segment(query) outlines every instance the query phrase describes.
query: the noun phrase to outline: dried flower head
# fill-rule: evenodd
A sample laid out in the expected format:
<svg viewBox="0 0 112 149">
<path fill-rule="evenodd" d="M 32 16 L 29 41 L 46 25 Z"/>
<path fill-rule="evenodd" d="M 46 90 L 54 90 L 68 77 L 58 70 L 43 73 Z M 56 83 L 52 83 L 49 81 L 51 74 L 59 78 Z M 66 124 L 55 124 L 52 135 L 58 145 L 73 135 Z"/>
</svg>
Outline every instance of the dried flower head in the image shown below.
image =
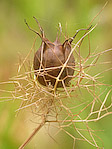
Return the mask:
<svg viewBox="0 0 112 149">
<path fill-rule="evenodd" d="M 103 71 L 99 70 L 96 74 L 94 69 L 99 66 L 108 64 L 111 62 L 104 62 L 98 61 L 101 56 L 108 52 L 112 51 L 111 49 L 96 53 L 95 51 L 91 53 L 90 42 L 90 33 L 94 30 L 97 25 L 93 26 L 89 25 L 88 29 L 80 29 L 85 30 L 84 35 L 78 40 L 76 44 L 72 43 L 77 34 L 80 30 L 77 31 L 75 35 L 71 38 L 66 38 L 64 42 L 61 44 L 58 35 L 55 42 L 53 43 L 46 38 L 44 32 L 42 28 L 35 17 L 34 17 L 39 26 L 41 34 L 34 30 L 30 28 L 28 24 L 26 23 L 29 29 L 36 33 L 42 40 L 42 44 L 36 53 L 33 60 L 29 63 L 29 58 L 35 47 L 36 36 L 33 46 L 26 57 L 19 64 L 18 75 L 12 78 L 12 81 L 8 82 L 15 85 L 15 91 L 9 91 L 13 96 L 14 99 L 21 99 L 21 105 L 17 111 L 23 110 L 27 108 L 31 108 L 33 113 L 41 120 L 38 126 L 33 132 L 29 138 L 21 145 L 19 149 L 23 149 L 31 140 L 34 135 L 46 124 L 55 124 L 55 126 L 59 131 L 57 132 L 63 131 L 70 136 L 73 140 L 73 147 L 75 147 L 75 141 L 79 140 L 87 142 L 93 146 L 99 148 L 100 146 L 98 140 L 100 140 L 96 135 L 95 130 L 91 129 L 89 123 L 91 122 L 95 122 L 112 113 L 111 106 L 112 108 L 112 103 L 107 104 L 107 99 L 110 99 L 111 89 L 112 86 L 107 84 L 100 81 L 101 75 L 110 70 L 112 70 L 112 68 Z M 87 36 L 88 38 L 89 47 L 88 51 L 89 51 L 86 57 L 83 57 L 81 52 L 83 45 L 82 44 Z M 102 85 L 104 87 L 104 91 L 101 90 Z M 72 127 L 73 133 L 69 132 Z M 62 30 L 61 26 L 59 26 L 60 30 Z M 108 88 L 108 91 L 105 89 Z"/>
</svg>

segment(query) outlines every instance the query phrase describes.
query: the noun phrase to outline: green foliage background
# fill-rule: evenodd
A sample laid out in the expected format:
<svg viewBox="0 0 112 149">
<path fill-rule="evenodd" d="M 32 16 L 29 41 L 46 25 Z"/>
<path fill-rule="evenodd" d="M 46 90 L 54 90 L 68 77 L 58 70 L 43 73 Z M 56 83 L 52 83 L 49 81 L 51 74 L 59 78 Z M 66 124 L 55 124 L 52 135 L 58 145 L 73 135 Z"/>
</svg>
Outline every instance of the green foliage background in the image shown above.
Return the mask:
<svg viewBox="0 0 112 149">
<path fill-rule="evenodd" d="M 55 40 L 58 25 L 59 21 L 62 25 L 64 32 L 67 23 L 67 33 L 69 36 L 73 36 L 76 30 L 82 28 L 86 28 L 95 15 L 101 10 L 106 1 L 104 0 L 84 0 L 28 0 L 0 0 L 0 82 L 7 81 L 8 79 L 16 74 L 18 59 L 18 53 L 24 57 L 30 49 L 32 45 L 34 40 L 35 34 L 29 31 L 24 22 L 24 18 L 28 21 L 29 25 L 38 30 L 39 30 L 36 23 L 32 18 L 34 16 L 36 17 L 44 29 L 47 36 L 51 41 Z M 16 149 L 29 134 L 32 129 L 32 127 L 27 124 L 24 120 L 28 115 L 21 114 L 17 117 L 15 117 L 15 110 L 18 108 L 19 102 L 15 102 L 11 101 L 12 102 L 1 102 L 0 105 L 0 149 Z M 91 37 L 91 43 L 93 51 L 98 45 L 100 50 L 104 50 L 112 47 L 112 2 L 111 0 L 101 14 L 97 19 L 96 22 L 100 19 L 98 27 L 95 30 Z M 31 144 L 27 148 L 36 148 L 40 149 L 51 148 L 59 149 L 63 148 L 68 149 L 72 148 L 72 140 L 65 135 L 61 134 L 60 139 L 61 145 L 57 144 L 47 135 L 42 131 L 34 138 Z M 104 130 L 104 131 L 100 133 L 100 136 L 104 142 L 105 149 L 112 149 L 112 117 L 108 116 L 102 120 L 97 124 L 97 128 Z M 76 145 L 76 149 L 89 148 L 93 149 L 93 147 L 84 142 L 78 142 Z M 107 79 L 107 83 L 112 84 L 112 79 L 111 75 L 108 74 Z M 107 55 L 107 59 L 112 60 L 112 54 Z M 11 86 L 4 85 L 4 89 L 11 89 Z M 7 96 L 5 93 L 1 96 Z M 39 44 L 40 46 L 40 40 L 38 40 Z"/>
</svg>

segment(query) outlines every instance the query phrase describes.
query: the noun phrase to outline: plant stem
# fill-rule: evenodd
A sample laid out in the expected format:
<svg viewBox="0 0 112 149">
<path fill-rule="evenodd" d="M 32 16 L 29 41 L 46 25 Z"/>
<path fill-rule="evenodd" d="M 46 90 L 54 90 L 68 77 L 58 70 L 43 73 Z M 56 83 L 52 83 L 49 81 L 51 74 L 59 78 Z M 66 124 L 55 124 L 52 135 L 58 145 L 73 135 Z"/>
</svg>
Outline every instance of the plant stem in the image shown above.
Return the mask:
<svg viewBox="0 0 112 149">
<path fill-rule="evenodd" d="M 46 118 L 45 115 L 42 121 L 39 125 L 32 133 L 28 138 L 29 139 L 26 139 L 24 143 L 18 148 L 20 149 L 24 149 L 25 146 L 30 142 L 33 137 L 33 135 L 34 137 L 36 133 L 43 127 L 46 122 Z"/>
</svg>

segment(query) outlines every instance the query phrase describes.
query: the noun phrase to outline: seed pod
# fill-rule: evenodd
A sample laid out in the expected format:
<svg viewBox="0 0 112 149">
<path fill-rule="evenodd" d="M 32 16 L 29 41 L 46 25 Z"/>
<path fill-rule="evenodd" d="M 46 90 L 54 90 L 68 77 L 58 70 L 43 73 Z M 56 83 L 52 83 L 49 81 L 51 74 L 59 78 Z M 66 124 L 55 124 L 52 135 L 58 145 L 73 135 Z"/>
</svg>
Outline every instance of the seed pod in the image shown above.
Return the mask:
<svg viewBox="0 0 112 149">
<path fill-rule="evenodd" d="M 75 65 L 75 61 L 73 53 L 71 53 L 71 44 L 74 39 L 80 30 L 89 30 L 92 26 L 92 25 L 87 29 L 79 29 L 73 37 L 69 39 L 67 39 L 61 44 L 57 36 L 55 43 L 54 41 L 53 43 L 46 38 L 45 37 L 44 32 L 42 28 L 39 23 L 35 17 L 33 17 L 36 21 L 40 29 L 41 34 L 29 27 L 25 19 L 25 22 L 29 29 L 37 34 L 42 39 L 42 43 L 40 47 L 35 54 L 34 58 L 34 62 L 33 64 L 35 72 L 35 75 L 40 84 L 47 86 L 51 84 L 54 88 L 55 85 L 55 89 L 59 87 L 63 87 L 68 86 L 69 82 L 73 77 Z M 67 63 L 66 64 L 66 65 L 63 64 Z"/>
<path fill-rule="evenodd" d="M 62 45 L 57 38 L 55 42 L 53 42 L 53 43 L 48 40 L 49 39 L 43 38 L 43 40 L 42 44 L 35 54 L 34 59 L 34 70 L 37 70 L 37 72 L 35 72 L 35 74 L 39 83 L 45 86 L 48 86 L 50 83 L 53 87 L 55 85 L 56 79 L 58 76 L 63 66 L 63 65 L 66 61 L 71 51 L 71 44 L 67 39 Z M 73 54 L 72 54 L 68 61 L 67 65 L 64 69 L 62 73 L 59 78 L 59 80 L 57 86 L 58 87 L 63 87 L 63 82 L 66 87 L 71 79 L 74 73 L 75 61 Z"/>
</svg>

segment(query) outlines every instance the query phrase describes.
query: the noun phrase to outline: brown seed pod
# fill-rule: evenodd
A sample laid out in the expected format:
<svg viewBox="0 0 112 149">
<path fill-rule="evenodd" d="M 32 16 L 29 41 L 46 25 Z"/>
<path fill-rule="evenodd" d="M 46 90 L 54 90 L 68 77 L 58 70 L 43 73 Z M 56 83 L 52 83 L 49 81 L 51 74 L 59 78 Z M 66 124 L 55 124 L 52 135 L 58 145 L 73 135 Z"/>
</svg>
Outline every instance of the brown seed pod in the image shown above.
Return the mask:
<svg viewBox="0 0 112 149">
<path fill-rule="evenodd" d="M 34 16 L 34 18 L 38 24 L 39 27 L 41 32 L 41 35 L 37 32 L 29 27 L 29 26 L 25 20 L 27 27 L 34 32 L 39 35 L 42 40 L 42 43 L 40 47 L 35 54 L 34 58 L 34 62 L 33 64 L 35 72 L 35 75 L 40 84 L 41 84 L 45 86 L 51 85 L 56 87 L 55 88 L 61 87 L 68 86 L 69 82 L 72 78 L 74 73 L 75 63 L 75 61 L 73 53 L 71 55 L 70 52 L 71 52 L 71 44 L 73 40 L 77 34 L 80 30 L 89 30 L 87 29 L 81 29 L 77 31 L 73 38 L 67 39 L 61 44 L 57 36 L 55 43 L 54 41 L 53 43 L 46 38 L 43 30 L 36 18 Z M 66 68 L 65 66 L 63 70 L 62 68 L 63 66 L 66 61 L 67 60 Z M 57 78 L 58 78 L 58 82 L 56 83 Z M 70 55 L 69 60 L 68 57 L 70 53 Z M 61 71 L 61 76 L 60 74 Z"/>
<path fill-rule="evenodd" d="M 40 74 L 39 71 L 38 71 L 34 74 L 36 75 L 38 80 L 41 84 L 46 86 L 50 84 L 53 86 L 54 86 L 56 81 L 56 76 L 57 78 L 61 70 L 63 65 L 66 61 L 71 51 L 71 45 L 69 41 L 67 41 L 62 44 L 56 38 L 56 41 L 52 43 L 47 39 L 45 37 L 42 43 L 42 44 L 35 54 L 34 59 L 34 69 L 37 70 L 41 69 L 40 70 Z M 67 64 L 67 67 L 65 67 L 60 77 L 58 82 L 57 87 L 63 87 L 63 85 L 62 81 L 64 82 L 65 86 L 67 86 L 72 77 L 74 73 L 75 60 L 73 54 L 72 54 Z M 41 59 L 42 57 L 42 61 Z"/>
</svg>

